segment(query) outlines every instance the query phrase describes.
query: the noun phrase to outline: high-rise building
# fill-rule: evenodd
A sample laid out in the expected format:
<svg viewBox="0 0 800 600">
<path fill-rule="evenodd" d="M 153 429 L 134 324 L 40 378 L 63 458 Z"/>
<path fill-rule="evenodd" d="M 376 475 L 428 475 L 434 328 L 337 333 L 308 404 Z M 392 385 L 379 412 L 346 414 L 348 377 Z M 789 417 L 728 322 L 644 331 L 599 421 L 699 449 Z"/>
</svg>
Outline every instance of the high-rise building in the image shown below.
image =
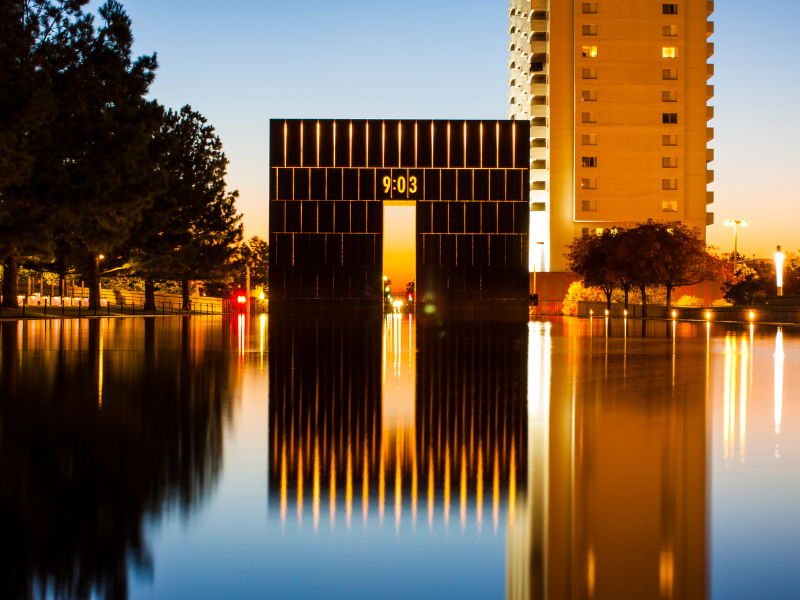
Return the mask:
<svg viewBox="0 0 800 600">
<path fill-rule="evenodd" d="M 561 299 L 555 291 L 565 289 L 565 248 L 577 235 L 597 229 L 654 220 L 678 220 L 702 230 L 713 222 L 713 213 L 706 211 L 714 196 L 706 187 L 713 181 L 713 171 L 708 169 L 714 151 L 706 146 L 713 138 L 713 129 L 707 125 L 714 108 L 706 104 L 714 92 L 708 80 L 713 74 L 713 65 L 708 63 L 714 45 L 706 40 L 713 32 L 713 0 L 601 0 L 597 1 L 511 0 L 509 11 L 509 118 L 531 121 L 531 270 L 551 273 L 540 280 L 549 287 L 549 299 Z"/>
</svg>

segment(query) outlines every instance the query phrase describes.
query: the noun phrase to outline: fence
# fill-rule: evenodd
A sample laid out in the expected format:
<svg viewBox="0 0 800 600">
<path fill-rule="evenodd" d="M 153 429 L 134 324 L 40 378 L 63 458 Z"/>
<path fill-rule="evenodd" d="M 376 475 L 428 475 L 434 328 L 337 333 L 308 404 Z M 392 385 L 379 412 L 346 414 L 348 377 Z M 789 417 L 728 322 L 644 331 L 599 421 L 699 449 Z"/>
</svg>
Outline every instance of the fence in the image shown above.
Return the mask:
<svg viewBox="0 0 800 600">
<path fill-rule="evenodd" d="M 540 301 L 537 307 L 535 307 L 535 314 L 545 316 L 573 316 L 577 314 L 577 302 L 573 301 L 557 301 L 547 300 L 545 301 Z"/>
<path fill-rule="evenodd" d="M 54 297 L 33 295 L 31 296 L 18 296 L 19 309 L 5 309 L 7 315 L 21 311 L 21 316 L 78 316 L 103 315 L 112 316 L 156 314 L 223 314 L 234 312 L 234 305 L 229 299 L 200 297 L 190 300 L 188 309 L 183 309 L 180 298 L 156 299 L 154 309 L 145 310 L 145 300 L 130 299 L 127 303 L 123 296 L 118 303 L 106 297 L 101 297 L 99 308 L 89 310 L 89 298 Z M 0 295 L 0 316 L 3 316 L 2 299 Z"/>
</svg>

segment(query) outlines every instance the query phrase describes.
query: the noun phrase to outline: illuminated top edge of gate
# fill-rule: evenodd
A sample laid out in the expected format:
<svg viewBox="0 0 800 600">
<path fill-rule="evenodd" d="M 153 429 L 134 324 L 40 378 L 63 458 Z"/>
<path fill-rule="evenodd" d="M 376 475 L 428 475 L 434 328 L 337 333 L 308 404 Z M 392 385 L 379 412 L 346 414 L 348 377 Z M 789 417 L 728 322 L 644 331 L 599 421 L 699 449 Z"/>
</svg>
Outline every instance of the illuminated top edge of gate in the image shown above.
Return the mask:
<svg viewBox="0 0 800 600">
<path fill-rule="evenodd" d="M 529 211 L 529 123 L 516 121 L 440 120 L 360 120 L 274 119 L 270 121 L 270 194 L 269 199 L 270 301 L 289 306 L 340 307 L 354 304 L 379 307 L 382 303 L 384 203 L 416 206 L 416 298 L 428 311 L 469 309 L 527 310 L 529 288 L 528 265 Z"/>
</svg>

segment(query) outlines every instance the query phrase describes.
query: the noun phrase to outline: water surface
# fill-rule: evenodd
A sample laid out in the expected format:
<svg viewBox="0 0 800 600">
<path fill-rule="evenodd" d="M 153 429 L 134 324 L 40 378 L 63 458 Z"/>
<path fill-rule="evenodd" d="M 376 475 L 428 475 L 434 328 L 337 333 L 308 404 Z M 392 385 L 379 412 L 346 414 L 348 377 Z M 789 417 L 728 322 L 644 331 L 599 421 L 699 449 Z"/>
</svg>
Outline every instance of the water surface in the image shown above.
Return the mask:
<svg viewBox="0 0 800 600">
<path fill-rule="evenodd" d="M 800 459 L 800 334 L 788 328 L 562 318 L 526 323 L 417 321 L 413 315 L 390 315 L 383 318 L 305 319 L 201 317 L 0 322 L 0 581 L 8 598 L 443 598 L 794 598 L 798 590 Z"/>
</svg>

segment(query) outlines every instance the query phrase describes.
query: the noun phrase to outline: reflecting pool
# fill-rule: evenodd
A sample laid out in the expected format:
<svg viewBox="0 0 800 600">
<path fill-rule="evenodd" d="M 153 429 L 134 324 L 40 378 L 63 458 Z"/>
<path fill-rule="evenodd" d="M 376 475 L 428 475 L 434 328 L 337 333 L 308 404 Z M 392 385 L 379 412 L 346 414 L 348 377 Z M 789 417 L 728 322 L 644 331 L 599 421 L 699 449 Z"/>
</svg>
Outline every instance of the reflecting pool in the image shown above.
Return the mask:
<svg viewBox="0 0 800 600">
<path fill-rule="evenodd" d="M 528 322 L 446 322 L 398 314 L 352 318 L 186 317 L 0 322 L 0 582 L 3 598 L 550 598 L 796 598 L 800 581 L 800 329 L 765 326 L 559 318 Z"/>
</svg>

